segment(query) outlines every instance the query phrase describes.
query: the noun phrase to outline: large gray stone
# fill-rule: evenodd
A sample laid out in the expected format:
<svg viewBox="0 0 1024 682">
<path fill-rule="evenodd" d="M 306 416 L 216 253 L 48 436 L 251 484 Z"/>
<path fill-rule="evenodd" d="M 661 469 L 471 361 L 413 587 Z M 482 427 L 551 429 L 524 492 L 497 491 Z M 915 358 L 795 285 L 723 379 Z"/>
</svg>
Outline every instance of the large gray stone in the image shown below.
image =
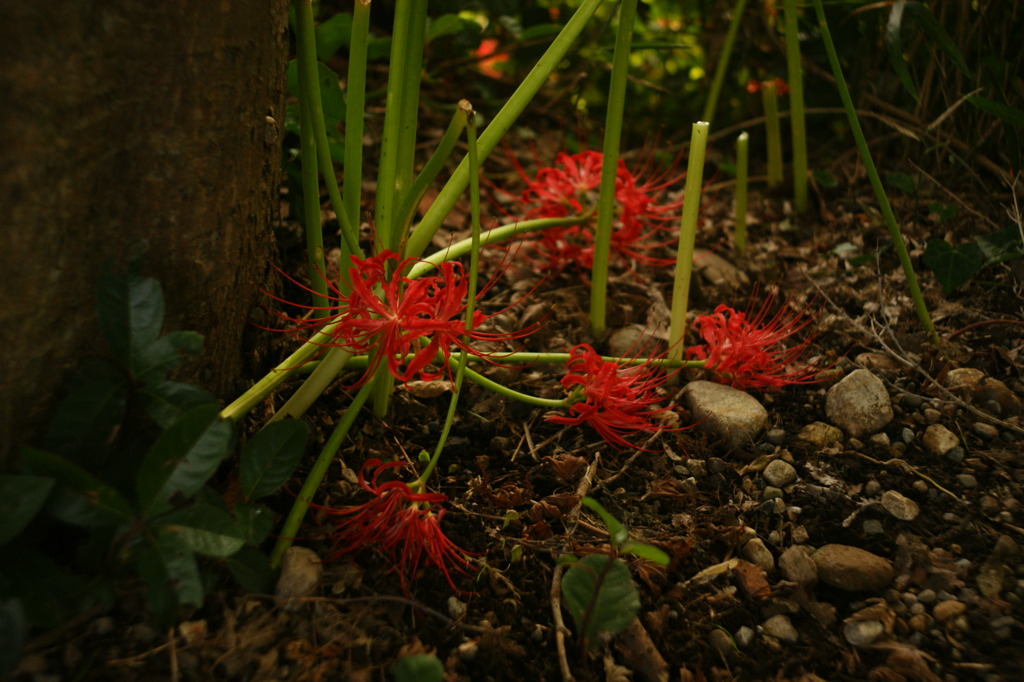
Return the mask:
<svg viewBox="0 0 1024 682">
<path fill-rule="evenodd" d="M 725 440 L 731 449 L 751 441 L 767 426 L 768 412 L 755 398 L 744 392 L 726 385 L 705 381 L 695 381 L 688 383 L 683 392 L 683 400 L 695 420 L 700 423 L 700 428 L 711 430 Z"/>
</svg>

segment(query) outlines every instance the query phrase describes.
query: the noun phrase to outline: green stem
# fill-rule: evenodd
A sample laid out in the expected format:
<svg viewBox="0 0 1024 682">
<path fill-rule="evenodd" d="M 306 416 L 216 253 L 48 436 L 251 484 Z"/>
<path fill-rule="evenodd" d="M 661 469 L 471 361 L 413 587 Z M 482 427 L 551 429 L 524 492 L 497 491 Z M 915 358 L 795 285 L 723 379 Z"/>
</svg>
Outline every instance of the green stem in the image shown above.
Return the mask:
<svg viewBox="0 0 1024 682">
<path fill-rule="evenodd" d="M 365 110 L 366 73 L 369 37 L 370 0 L 356 0 L 354 5 L 347 80 L 343 194 L 344 211 L 351 227 L 357 230 L 360 224 L 360 212 L 362 187 L 363 137 Z"/>
<path fill-rule="evenodd" d="M 829 30 L 821 0 L 814 0 L 814 6 L 828 57 L 856 144 L 884 218 L 893 244 L 898 255 L 920 323 L 934 344 L 938 344 L 940 340 L 932 321 L 922 294 L 908 253 L 889 201 L 872 158 L 851 97 Z"/>
<path fill-rule="evenodd" d="M 761 89 L 765 116 L 765 128 L 767 159 L 767 187 L 774 187 L 783 181 L 782 158 L 781 130 L 778 112 L 778 98 L 775 80 L 770 80 L 762 83 Z"/>
<path fill-rule="evenodd" d="M 802 213 L 806 210 L 808 201 L 807 186 L 807 173 L 808 169 L 805 114 L 804 109 L 803 75 L 797 17 L 796 0 L 784 0 L 783 6 L 785 38 L 791 111 L 790 122 L 791 126 L 792 164 L 794 187 L 794 208 L 797 213 Z"/>
<path fill-rule="evenodd" d="M 740 253 L 744 253 L 746 249 L 747 235 L 746 215 L 747 211 L 748 169 L 749 164 L 748 143 L 749 137 L 748 133 L 744 132 L 738 136 L 736 144 L 737 156 L 737 181 L 735 197 L 735 217 L 734 240 L 736 248 Z"/>
<path fill-rule="evenodd" d="M 504 396 L 518 401 L 537 406 L 557 409 L 567 407 L 565 399 L 546 399 L 519 392 L 505 386 L 467 367 L 465 367 L 465 376 L 482 387 Z"/>
<path fill-rule="evenodd" d="M 694 244 L 701 199 L 703 169 L 709 126 L 707 122 L 693 123 L 684 198 L 671 305 L 668 358 L 680 361 L 683 356 L 688 300 L 691 279 Z"/>
<path fill-rule="evenodd" d="M 592 16 L 605 0 L 583 0 L 579 7 L 562 29 L 541 58 L 480 136 L 479 148 L 482 159 L 487 157 L 555 70 Z M 464 159 L 460 164 L 413 232 L 404 250 L 405 255 L 413 257 L 421 256 L 467 186 L 469 181 L 468 159 Z"/>
<path fill-rule="evenodd" d="M 373 389 L 373 378 L 370 378 L 360 389 L 347 408 L 318 456 L 294 502 L 292 507 L 281 529 L 280 534 L 270 556 L 271 566 L 277 568 L 285 550 L 291 545 L 297 534 L 312 499 L 335 457 L 344 439 Z"/>
<path fill-rule="evenodd" d="M 404 192 L 400 209 L 397 214 L 396 222 L 403 235 L 411 224 L 415 211 L 427 190 L 440 172 L 451 155 L 465 127 L 466 118 L 462 110 L 457 110 L 454 115 L 445 134 L 431 157 L 418 174 L 407 192 Z"/>
<path fill-rule="evenodd" d="M 344 368 L 351 355 L 349 351 L 340 347 L 332 347 L 312 372 L 290 398 L 277 410 L 268 423 L 285 418 L 301 418 L 316 399 L 320 397 Z"/>
<path fill-rule="evenodd" d="M 615 211 L 615 193 L 628 70 L 637 0 L 622 0 L 620 7 L 608 100 L 602 155 L 602 171 L 598 203 L 598 217 L 595 231 L 591 280 L 590 318 L 592 335 L 597 339 L 602 338 L 606 328 L 607 285 L 612 227 Z"/>
<path fill-rule="evenodd" d="M 329 304 L 327 297 L 327 283 L 325 277 L 326 268 L 323 247 L 318 174 L 316 162 L 316 145 L 310 111 L 313 107 L 309 98 L 304 96 L 300 98 L 300 128 L 301 170 L 303 198 L 303 216 L 306 240 L 307 264 L 315 318 L 322 318 L 326 316 L 326 309 Z M 302 71 L 300 67 L 300 83 Z"/>
<path fill-rule="evenodd" d="M 412 183 L 414 170 L 421 77 L 423 70 L 423 56 L 425 40 L 428 0 L 411 0 L 410 7 L 408 42 L 404 49 L 406 60 L 404 71 L 405 77 L 402 83 L 403 91 L 401 102 L 399 134 L 397 154 L 398 154 L 395 202 L 393 208 L 400 207 L 405 195 Z M 398 251 L 406 236 L 405 225 L 400 222 L 401 214 L 392 215 L 392 249 Z"/>
<path fill-rule="evenodd" d="M 705 360 L 672 360 L 665 358 L 633 357 L 601 356 L 602 360 L 626 366 L 648 365 L 653 367 L 676 368 L 703 368 L 707 365 Z M 570 354 L 564 353 L 513 352 L 506 355 L 497 356 L 496 360 L 503 364 L 563 364 L 570 358 Z M 369 366 L 370 360 L 368 356 L 352 356 L 343 369 L 364 369 Z M 486 386 L 500 385 L 485 377 Z M 407 354 L 406 361 L 413 359 L 414 354 Z M 444 362 L 443 356 L 439 354 L 439 362 Z"/>
<path fill-rule="evenodd" d="M 735 40 L 745 8 L 746 0 L 736 0 L 731 19 L 716 66 L 702 120 L 712 123 L 717 107 L 718 101 Z"/>
</svg>

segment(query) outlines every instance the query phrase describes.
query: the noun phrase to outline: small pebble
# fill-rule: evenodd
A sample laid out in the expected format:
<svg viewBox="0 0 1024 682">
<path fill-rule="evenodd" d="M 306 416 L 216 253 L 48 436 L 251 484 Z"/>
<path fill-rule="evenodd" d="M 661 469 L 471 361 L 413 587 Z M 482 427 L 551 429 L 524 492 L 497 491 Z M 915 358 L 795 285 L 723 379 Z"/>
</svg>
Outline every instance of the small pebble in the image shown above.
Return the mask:
<svg viewBox="0 0 1024 682">
<path fill-rule="evenodd" d="M 701 478 L 707 476 L 708 470 L 706 461 L 702 459 L 687 459 L 686 466 L 691 474 L 696 477 Z"/>
<path fill-rule="evenodd" d="M 926 408 L 922 411 L 926 422 L 930 424 L 935 424 L 943 417 L 940 411 L 933 408 Z"/>
<path fill-rule="evenodd" d="M 908 445 L 913 442 L 915 438 L 915 434 L 913 430 L 908 427 L 901 428 L 900 437 L 903 442 Z"/>
<path fill-rule="evenodd" d="M 817 580 L 817 566 L 804 548 L 797 546 L 791 546 L 780 555 L 778 563 L 782 575 L 786 580 L 803 585 L 814 584 Z"/>
<path fill-rule="evenodd" d="M 921 493 L 926 493 L 929 491 L 929 487 L 927 483 L 921 480 L 915 480 L 912 485 L 912 487 L 916 492 Z"/>
<path fill-rule="evenodd" d="M 916 597 L 918 601 L 926 604 L 930 604 L 935 602 L 937 597 L 935 591 L 929 588 L 921 590 Z"/>
<path fill-rule="evenodd" d="M 769 574 L 774 570 L 775 565 L 775 561 L 773 556 L 760 538 L 755 538 L 748 541 L 743 547 L 742 554 L 747 560 L 756 565 Z"/>
<path fill-rule="evenodd" d="M 302 598 L 312 596 L 316 591 L 323 573 L 323 564 L 316 552 L 308 548 L 299 546 L 293 546 L 286 549 L 282 558 L 280 575 L 276 585 L 275 594 L 281 602 L 281 607 L 288 611 L 294 611 L 300 608 L 303 603 Z"/>
<path fill-rule="evenodd" d="M 862 620 L 848 623 L 844 627 L 843 632 L 845 639 L 851 644 L 857 647 L 864 647 L 868 646 L 877 640 L 884 633 L 884 627 L 881 622 L 874 620 Z"/>
<path fill-rule="evenodd" d="M 873 479 L 868 481 L 865 485 L 864 490 L 864 494 L 869 497 L 873 497 L 879 494 L 881 490 L 881 484 Z"/>
<path fill-rule="evenodd" d="M 789 643 L 794 643 L 798 641 L 799 635 L 788 616 L 782 614 L 778 614 L 766 620 L 761 626 L 764 633 L 781 641 Z"/>
<path fill-rule="evenodd" d="M 736 653 L 732 637 L 726 632 L 718 628 L 713 628 L 708 635 L 708 642 L 711 649 L 724 659 L 728 658 L 732 655 Z"/>
<path fill-rule="evenodd" d="M 935 605 L 932 614 L 936 622 L 943 623 L 957 617 L 965 612 L 967 608 L 966 604 L 962 602 L 953 600 L 943 601 Z"/>
<path fill-rule="evenodd" d="M 924 632 L 931 626 L 933 621 L 931 617 L 927 614 L 922 613 L 911 616 L 908 620 L 908 626 L 913 630 L 917 632 Z"/>
<path fill-rule="evenodd" d="M 979 436 L 988 440 L 992 440 L 998 437 L 999 433 L 995 427 L 989 424 L 981 422 L 976 422 L 973 426 L 973 431 Z"/>
<path fill-rule="evenodd" d="M 876 535 L 884 533 L 885 531 L 883 524 L 877 519 L 871 519 L 863 521 L 863 530 L 866 535 Z"/>
<path fill-rule="evenodd" d="M 734 638 L 736 644 L 742 648 L 749 646 L 753 641 L 756 634 L 754 630 L 747 626 L 741 626 L 736 632 Z"/>
<path fill-rule="evenodd" d="M 810 556 L 817 566 L 819 579 L 826 584 L 847 591 L 873 591 L 883 589 L 889 585 L 894 575 L 894 567 L 890 561 L 860 548 L 838 544 L 831 544 L 821 547 Z"/>
<path fill-rule="evenodd" d="M 881 450 L 885 450 L 889 448 L 891 444 L 889 436 L 886 433 L 882 432 L 870 436 L 868 440 L 870 444 L 874 449 Z"/>
<path fill-rule="evenodd" d="M 801 525 L 793 527 L 791 531 L 791 538 L 794 543 L 799 545 L 807 543 L 809 539 L 809 534 L 805 526 Z"/>
<path fill-rule="evenodd" d="M 969 474 L 961 474 L 957 476 L 957 480 L 960 485 L 965 488 L 971 489 L 975 488 L 978 484 L 977 479 L 973 475 Z"/>
<path fill-rule="evenodd" d="M 924 400 L 922 397 L 915 394 L 905 393 L 901 395 L 903 404 L 910 409 L 917 409 L 923 404 Z"/>
<path fill-rule="evenodd" d="M 927 609 L 926 605 L 920 602 L 909 605 L 909 612 L 913 615 L 917 615 L 925 613 Z"/>
<path fill-rule="evenodd" d="M 780 488 L 791 483 L 797 479 L 798 473 L 794 467 L 781 459 L 776 459 L 768 464 L 761 474 L 765 481 L 772 485 Z"/>
<path fill-rule="evenodd" d="M 777 446 L 781 446 L 785 440 L 786 435 L 786 431 L 780 428 L 776 428 L 768 431 L 765 435 L 766 440 L 773 445 Z"/>
<path fill-rule="evenodd" d="M 945 453 L 945 457 L 950 461 L 954 463 L 959 463 L 964 460 L 965 454 L 965 450 L 960 446 L 956 446 Z"/>
<path fill-rule="evenodd" d="M 779 488 L 772 485 L 766 485 L 762 492 L 762 499 L 767 500 L 778 498 L 782 498 L 784 495 L 783 491 Z"/>
<path fill-rule="evenodd" d="M 467 604 L 453 595 L 448 597 L 447 606 L 449 616 L 454 620 L 459 620 L 465 617 L 467 610 Z"/>
<path fill-rule="evenodd" d="M 893 490 L 889 490 L 882 494 L 881 500 L 881 504 L 885 511 L 895 518 L 904 521 L 910 521 L 916 518 L 920 514 L 920 509 L 916 502 Z"/>
</svg>

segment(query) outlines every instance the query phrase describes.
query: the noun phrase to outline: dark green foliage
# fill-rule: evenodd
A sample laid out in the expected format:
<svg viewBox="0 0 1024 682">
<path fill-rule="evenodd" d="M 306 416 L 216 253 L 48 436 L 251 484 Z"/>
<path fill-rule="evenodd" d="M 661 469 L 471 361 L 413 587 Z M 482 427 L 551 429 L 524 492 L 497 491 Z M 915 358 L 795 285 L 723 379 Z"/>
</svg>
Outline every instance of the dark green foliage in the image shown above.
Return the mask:
<svg viewBox="0 0 1024 682">
<path fill-rule="evenodd" d="M 992 234 L 978 237 L 973 240 L 954 247 L 942 239 L 934 239 L 928 243 L 923 256 L 924 263 L 932 270 L 947 296 L 968 282 L 984 268 L 991 265 L 1021 257 L 1024 252 L 1024 248 L 1018 228 L 1011 227 Z"/>
<path fill-rule="evenodd" d="M 11 668 L 30 627 L 52 628 L 83 609 L 111 605 L 120 578 L 135 573 L 144 583 L 147 604 L 156 619 L 166 625 L 182 615 L 182 610 L 202 606 L 209 569 L 222 561 L 246 588 L 266 590 L 273 580 L 268 557 L 256 548 L 271 533 L 272 510 L 255 501 L 278 490 L 297 465 L 306 444 L 306 424 L 292 420 L 278 421 L 250 440 L 240 455 L 242 499 L 230 506 L 209 484 L 234 449 L 237 436 L 234 424 L 219 417 L 220 408 L 205 390 L 167 378 L 184 356 L 200 352 L 202 337 L 192 332 L 162 333 L 164 302 L 158 282 L 133 274 L 106 274 L 99 287 L 98 312 L 114 361 L 90 358 L 82 361 L 54 415 L 42 449 L 24 448 L 21 473 L 0 476 L 0 540 L 4 557 L 0 569 L 0 675 Z"/>
</svg>

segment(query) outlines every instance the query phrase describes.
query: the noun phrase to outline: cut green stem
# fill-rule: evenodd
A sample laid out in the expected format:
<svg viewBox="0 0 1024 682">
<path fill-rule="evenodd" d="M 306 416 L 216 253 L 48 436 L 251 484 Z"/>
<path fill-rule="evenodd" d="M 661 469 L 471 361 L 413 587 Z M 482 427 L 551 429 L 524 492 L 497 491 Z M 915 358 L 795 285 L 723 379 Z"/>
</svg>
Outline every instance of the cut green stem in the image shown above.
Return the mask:
<svg viewBox="0 0 1024 682">
<path fill-rule="evenodd" d="M 749 142 L 749 133 L 743 132 L 738 136 L 736 144 L 737 158 L 737 181 L 735 197 L 735 214 L 734 243 L 738 252 L 744 253 L 746 249 L 747 235 L 747 225 L 746 221 L 747 207 L 748 177 L 749 156 L 748 152 Z"/>
<path fill-rule="evenodd" d="M 671 304 L 668 358 L 674 360 L 681 360 L 683 355 L 689 292 L 692 273 L 692 265 L 696 231 L 700 208 L 703 170 L 709 127 L 708 122 L 698 122 L 693 124 L 684 197 Z"/>
<path fill-rule="evenodd" d="M 612 226 L 615 215 L 615 193 L 628 70 L 637 0 L 621 0 L 609 90 L 602 154 L 602 171 L 598 202 L 598 216 L 595 230 L 591 279 L 590 317 L 592 334 L 596 340 L 602 338 L 606 328 L 607 285 Z"/>
</svg>

